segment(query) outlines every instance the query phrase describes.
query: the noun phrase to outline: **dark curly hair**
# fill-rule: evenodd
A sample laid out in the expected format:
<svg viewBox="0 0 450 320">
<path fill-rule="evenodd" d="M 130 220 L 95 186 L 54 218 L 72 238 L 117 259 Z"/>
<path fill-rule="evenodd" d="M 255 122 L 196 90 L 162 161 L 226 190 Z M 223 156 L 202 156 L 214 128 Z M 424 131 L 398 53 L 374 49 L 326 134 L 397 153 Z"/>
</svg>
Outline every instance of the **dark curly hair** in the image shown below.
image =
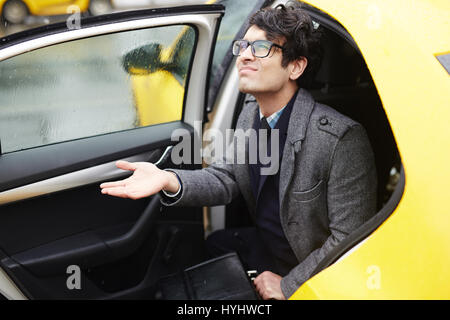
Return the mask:
<svg viewBox="0 0 450 320">
<path fill-rule="evenodd" d="M 313 80 L 321 62 L 322 56 L 322 49 L 320 42 L 321 32 L 315 29 L 309 15 L 301 8 L 301 4 L 296 1 L 294 2 L 288 2 L 286 6 L 280 4 L 275 8 L 265 8 L 258 11 L 250 17 L 248 28 L 255 26 L 264 31 L 268 40 L 273 41 L 284 41 L 284 43 L 279 43 L 284 47 L 283 51 L 282 66 L 284 68 L 291 62 L 303 56 L 307 59 L 308 64 L 303 74 L 297 80 L 298 86 L 308 86 Z"/>
</svg>

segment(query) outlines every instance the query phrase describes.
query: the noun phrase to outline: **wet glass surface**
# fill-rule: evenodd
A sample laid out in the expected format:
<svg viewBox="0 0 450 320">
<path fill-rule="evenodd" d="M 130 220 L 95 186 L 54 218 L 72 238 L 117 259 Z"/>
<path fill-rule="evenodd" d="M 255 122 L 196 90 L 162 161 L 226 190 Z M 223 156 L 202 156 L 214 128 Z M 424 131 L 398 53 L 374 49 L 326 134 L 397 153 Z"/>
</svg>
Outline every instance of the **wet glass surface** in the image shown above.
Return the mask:
<svg viewBox="0 0 450 320">
<path fill-rule="evenodd" d="M 148 90 L 149 86 L 159 80 L 160 86 L 171 87 L 174 83 L 160 75 L 151 79 L 128 74 L 122 67 L 122 60 L 125 54 L 136 48 L 153 43 L 160 43 L 166 46 L 172 44 L 182 28 L 173 26 L 158 29 L 129 32 L 132 37 L 117 34 L 113 36 L 103 36 L 41 49 L 0 63 L 0 136 L 3 152 L 9 152 L 37 146 L 169 121 L 178 120 L 178 107 L 172 107 L 174 100 L 178 105 L 179 96 L 183 94 L 184 81 L 180 74 L 185 74 L 189 58 L 177 62 L 183 64 L 171 72 L 173 76 L 181 85 L 169 101 L 162 101 L 161 97 L 154 102 L 154 90 Z M 229 65 L 222 63 L 233 39 L 257 1 L 218 0 L 226 7 L 226 13 L 222 21 L 216 45 L 211 74 L 210 96 L 219 89 L 214 85 L 219 83 Z M 35 16 L 29 15 L 21 25 L 0 23 L 0 37 L 39 26 L 67 20 L 70 15 L 48 16 Z M 136 2 L 125 1 L 113 11 L 135 9 Z M 151 102 L 164 106 L 159 108 L 143 108 Z M 169 90 L 157 92 L 160 96 L 166 95 Z M 81 16 L 88 16 L 89 12 L 81 12 Z"/>
<path fill-rule="evenodd" d="M 138 113 L 136 109 L 132 76 L 122 67 L 123 57 L 132 50 L 151 43 L 160 43 L 164 48 L 172 44 L 184 26 L 168 26 L 106 35 L 64 43 L 23 54 L 0 62 L 0 136 L 3 152 L 9 152 L 47 144 L 139 127 Z M 192 52 L 193 42 L 190 48 Z"/>
</svg>

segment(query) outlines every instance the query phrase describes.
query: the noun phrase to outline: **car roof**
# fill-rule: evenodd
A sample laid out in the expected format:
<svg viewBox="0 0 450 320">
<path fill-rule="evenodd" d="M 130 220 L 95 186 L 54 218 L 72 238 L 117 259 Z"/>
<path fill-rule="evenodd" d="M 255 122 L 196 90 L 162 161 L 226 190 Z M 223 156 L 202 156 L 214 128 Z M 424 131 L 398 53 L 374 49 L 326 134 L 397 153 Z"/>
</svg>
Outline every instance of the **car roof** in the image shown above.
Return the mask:
<svg viewBox="0 0 450 320">
<path fill-rule="evenodd" d="M 394 36 L 401 34 L 407 36 L 409 41 L 419 44 L 423 49 L 433 54 L 447 52 L 449 51 L 450 37 L 450 2 L 447 0 L 402 0 L 397 1 L 385 0 L 368 0 L 364 1 L 356 0 L 306 0 L 305 2 L 324 11 L 343 24 L 356 40 L 367 34 L 376 31 L 381 34 Z M 395 30 L 395 35 L 390 32 Z"/>
</svg>

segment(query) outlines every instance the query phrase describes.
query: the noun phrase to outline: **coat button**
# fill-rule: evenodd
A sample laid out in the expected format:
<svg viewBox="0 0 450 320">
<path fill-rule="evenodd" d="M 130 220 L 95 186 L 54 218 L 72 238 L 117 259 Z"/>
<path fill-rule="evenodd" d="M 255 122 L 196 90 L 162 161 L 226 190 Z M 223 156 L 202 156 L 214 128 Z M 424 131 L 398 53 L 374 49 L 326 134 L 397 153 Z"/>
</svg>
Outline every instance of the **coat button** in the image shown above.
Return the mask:
<svg viewBox="0 0 450 320">
<path fill-rule="evenodd" d="M 327 125 L 329 122 L 327 118 L 323 118 L 321 119 L 320 120 L 320 124 L 323 125 Z"/>
</svg>

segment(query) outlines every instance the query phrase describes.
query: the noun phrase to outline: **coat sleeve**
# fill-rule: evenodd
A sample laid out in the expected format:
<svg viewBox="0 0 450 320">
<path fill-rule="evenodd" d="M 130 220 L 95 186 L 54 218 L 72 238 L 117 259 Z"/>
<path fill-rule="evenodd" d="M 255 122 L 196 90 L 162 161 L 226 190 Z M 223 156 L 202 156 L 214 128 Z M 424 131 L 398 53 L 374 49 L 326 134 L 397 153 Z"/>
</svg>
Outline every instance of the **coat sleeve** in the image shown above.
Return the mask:
<svg viewBox="0 0 450 320">
<path fill-rule="evenodd" d="M 363 127 L 358 124 L 351 127 L 338 141 L 335 148 L 330 166 L 327 188 L 327 201 L 330 235 L 320 248 L 313 251 L 281 280 L 281 287 L 284 295 L 289 298 L 305 281 L 311 277 L 312 273 L 321 260 L 341 241 L 349 234 L 371 218 L 376 212 L 376 202 L 377 178 L 374 157 L 368 138 Z"/>
<path fill-rule="evenodd" d="M 179 199 L 166 201 L 168 199 L 162 198 L 162 204 L 168 206 L 209 206 L 224 205 L 230 203 L 233 199 L 239 195 L 240 191 L 235 175 L 236 167 L 246 165 L 241 163 L 242 159 L 246 160 L 247 154 L 248 138 L 242 140 L 242 136 L 238 132 L 245 131 L 244 136 L 252 125 L 251 121 L 254 117 L 255 113 L 258 109 L 256 103 L 251 101 L 244 108 L 239 116 L 232 141 L 227 147 L 220 161 L 216 161 L 206 168 L 198 170 L 185 170 L 169 169 L 177 174 L 182 183 L 182 190 Z"/>
<path fill-rule="evenodd" d="M 228 204 L 239 194 L 239 189 L 234 176 L 233 164 L 214 164 L 206 168 L 198 170 L 184 170 L 170 169 L 177 174 L 182 184 L 181 196 L 175 201 L 169 201 L 164 198 L 160 199 L 162 203 L 167 206 L 214 206 Z"/>
</svg>

